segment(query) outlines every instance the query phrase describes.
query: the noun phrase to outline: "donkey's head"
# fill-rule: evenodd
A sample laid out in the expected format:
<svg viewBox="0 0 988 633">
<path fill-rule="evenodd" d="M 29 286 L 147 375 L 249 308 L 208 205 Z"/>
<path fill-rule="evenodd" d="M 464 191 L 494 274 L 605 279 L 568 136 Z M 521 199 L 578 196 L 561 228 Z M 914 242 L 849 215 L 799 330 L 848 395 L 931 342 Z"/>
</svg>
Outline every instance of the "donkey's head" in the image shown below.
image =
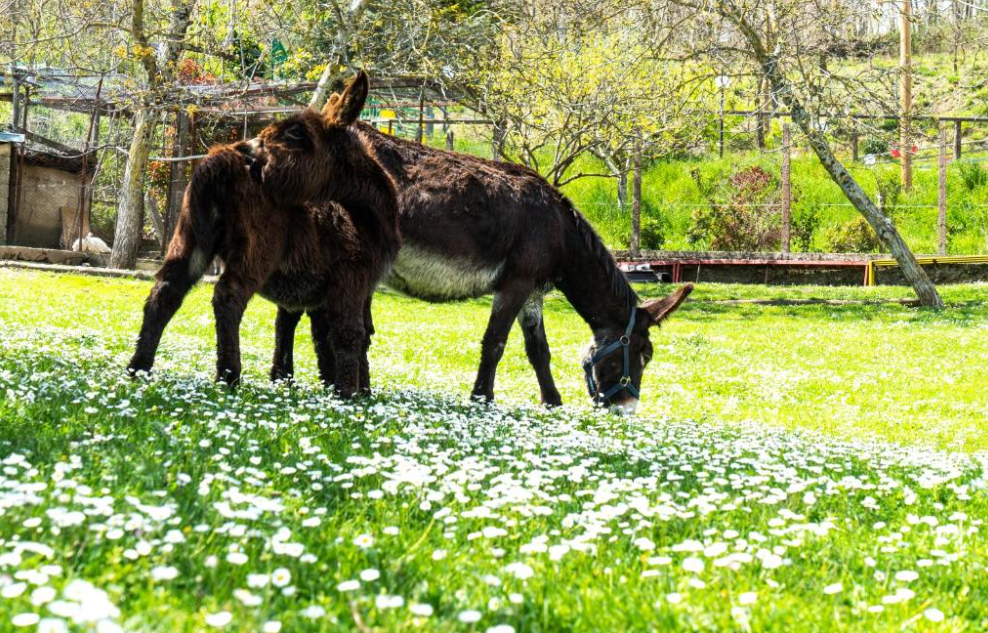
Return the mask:
<svg viewBox="0 0 988 633">
<path fill-rule="evenodd" d="M 357 120 L 368 94 L 369 84 L 367 75 L 362 70 L 340 95 L 334 95 L 320 113 L 310 108 L 268 126 L 256 137 L 241 147 L 260 166 L 257 170 L 267 192 L 280 203 L 301 204 L 319 198 L 346 198 L 350 189 L 364 187 L 363 179 L 374 160 L 351 125 Z"/>
<path fill-rule="evenodd" d="M 589 395 L 600 405 L 608 407 L 612 412 L 633 414 L 637 406 L 644 369 L 652 358 L 653 350 L 649 335 L 652 327 L 657 327 L 680 306 L 693 289 L 693 284 L 685 284 L 667 297 L 651 300 L 634 309 L 628 322 L 623 329 L 605 330 L 597 333 L 585 353 L 583 363 Z"/>
</svg>

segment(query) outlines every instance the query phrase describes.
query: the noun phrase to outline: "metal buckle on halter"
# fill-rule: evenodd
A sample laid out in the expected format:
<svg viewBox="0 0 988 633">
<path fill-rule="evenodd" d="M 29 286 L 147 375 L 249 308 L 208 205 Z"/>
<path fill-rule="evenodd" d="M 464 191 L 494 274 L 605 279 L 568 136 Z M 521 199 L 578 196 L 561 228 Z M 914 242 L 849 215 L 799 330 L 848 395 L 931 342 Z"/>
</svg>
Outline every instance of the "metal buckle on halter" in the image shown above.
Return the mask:
<svg viewBox="0 0 988 633">
<path fill-rule="evenodd" d="M 602 405 L 613 396 L 623 390 L 627 390 L 634 398 L 639 398 L 639 391 L 632 383 L 630 371 L 630 337 L 634 327 L 636 318 L 636 308 L 632 308 L 630 318 L 624 334 L 616 341 L 609 344 L 583 364 L 586 376 L 586 382 L 591 393 Z M 593 368 L 603 360 L 619 349 L 623 350 L 623 372 L 619 382 L 603 392 L 597 389 L 597 385 L 593 375 Z"/>
</svg>

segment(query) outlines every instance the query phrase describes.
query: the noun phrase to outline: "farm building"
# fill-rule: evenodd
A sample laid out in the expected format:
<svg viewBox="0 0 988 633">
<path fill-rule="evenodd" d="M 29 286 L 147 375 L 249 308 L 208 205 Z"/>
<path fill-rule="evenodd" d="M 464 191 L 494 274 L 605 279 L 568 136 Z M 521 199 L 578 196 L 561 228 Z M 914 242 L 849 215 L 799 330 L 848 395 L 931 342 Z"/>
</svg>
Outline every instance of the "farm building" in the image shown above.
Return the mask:
<svg viewBox="0 0 988 633">
<path fill-rule="evenodd" d="M 6 174 L 8 189 L 5 233 L 8 243 L 37 248 L 69 248 L 79 234 L 85 235 L 89 225 L 86 204 L 81 194 L 91 173 L 81 157 L 65 157 L 50 153 L 30 150 L 9 143 L 7 153 L 8 168 Z"/>
</svg>

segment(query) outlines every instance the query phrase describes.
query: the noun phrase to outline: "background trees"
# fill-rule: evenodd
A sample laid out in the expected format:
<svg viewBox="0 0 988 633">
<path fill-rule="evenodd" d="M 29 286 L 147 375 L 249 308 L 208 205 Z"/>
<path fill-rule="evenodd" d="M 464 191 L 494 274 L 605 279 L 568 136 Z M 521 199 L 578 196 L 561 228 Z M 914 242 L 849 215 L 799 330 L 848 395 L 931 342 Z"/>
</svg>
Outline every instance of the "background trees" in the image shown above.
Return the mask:
<svg viewBox="0 0 988 633">
<path fill-rule="evenodd" d="M 142 190 L 150 148 L 166 146 L 158 121 L 198 102 L 190 83 L 215 82 L 228 86 L 260 79 L 317 84 L 311 102 L 316 105 L 347 75 L 362 66 L 378 77 L 413 77 L 425 85 L 438 86 L 493 125 L 476 129 L 471 142 L 486 134 L 493 157 L 527 163 L 557 185 L 582 186 L 578 181 L 604 183 L 628 221 L 645 202 L 634 197 L 635 167 L 706 153 L 717 140 L 716 124 L 722 95 L 730 108 L 792 112 L 798 131 L 795 142 L 813 149 L 885 242 L 910 266 L 896 227 L 842 174 L 839 148 L 853 136 L 867 137 L 865 153 L 881 153 L 903 144 L 882 123 L 859 120 L 854 115 L 896 113 L 901 74 L 894 59 L 898 46 L 901 2 L 834 0 L 630 0 L 487 0 L 111 0 L 103 4 L 74 0 L 2 0 L 13 27 L 0 33 L 0 62 L 8 69 L 44 69 L 85 78 L 92 85 L 103 76 L 103 96 L 123 106 L 126 142 L 107 150 L 127 155 L 120 170 L 113 262 L 121 267 L 132 264 L 142 228 Z M 986 89 L 977 72 L 988 32 L 988 0 L 911 0 L 912 41 L 923 54 L 940 55 L 931 67 L 955 72 L 918 74 L 915 109 L 919 112 L 977 109 L 978 93 Z M 763 113 L 745 124 L 756 148 L 779 144 L 771 119 Z M 718 91 L 716 77 L 730 77 L 730 87 Z M 926 89 L 935 81 L 944 84 L 932 93 Z"/>
</svg>

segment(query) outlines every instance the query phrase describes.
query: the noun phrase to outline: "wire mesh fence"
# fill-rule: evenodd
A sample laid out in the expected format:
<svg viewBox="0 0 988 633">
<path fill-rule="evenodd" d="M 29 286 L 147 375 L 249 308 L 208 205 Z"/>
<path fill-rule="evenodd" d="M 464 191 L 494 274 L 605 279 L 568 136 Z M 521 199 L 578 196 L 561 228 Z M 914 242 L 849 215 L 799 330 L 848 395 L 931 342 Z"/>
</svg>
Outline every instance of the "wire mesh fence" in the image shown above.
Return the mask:
<svg viewBox="0 0 988 633">
<path fill-rule="evenodd" d="M 67 249 L 90 233 L 112 245 L 119 194 L 132 133 L 129 118 L 119 111 L 109 114 L 74 112 L 34 105 L 25 114 L 30 136 L 0 170 L 10 175 L 7 186 L 7 242 Z M 168 236 L 193 164 L 212 144 L 250 137 L 273 116 L 283 116 L 291 107 L 257 116 L 194 117 L 173 111 L 162 113 L 152 142 L 151 157 L 145 179 L 145 251 L 160 250 Z M 468 114 L 451 115 L 449 106 L 427 111 L 378 105 L 367 119 L 382 131 L 435 146 L 497 158 L 491 122 Z M 781 141 L 784 117 L 777 116 L 768 123 L 760 122 L 757 113 L 725 113 L 725 135 L 707 139 L 690 154 L 693 161 L 715 156 L 723 142 L 726 160 L 758 158 L 781 184 L 782 161 L 787 149 L 798 155 L 807 154 L 806 139 L 796 132 L 788 146 Z M 832 138 L 852 166 L 888 169 L 897 164 L 891 131 L 870 124 L 855 131 L 834 132 Z M 960 126 L 947 122 L 947 161 L 953 174 L 964 166 L 977 167 L 988 160 L 988 121 L 970 119 Z M 805 204 L 800 200 L 761 202 L 742 201 L 724 202 L 700 195 L 691 200 L 663 199 L 654 201 L 653 207 L 687 212 L 741 206 L 750 209 L 783 210 L 788 203 Z M 912 151 L 915 171 L 940 171 L 941 141 L 928 134 L 916 134 L 920 141 Z M 628 203 L 616 197 L 577 200 L 579 207 L 590 212 L 597 209 L 613 214 L 626 214 Z M 897 202 L 897 209 L 940 209 L 944 202 L 916 200 L 924 196 L 914 196 L 907 202 Z M 815 207 L 854 210 L 848 201 L 816 202 Z M 988 208 L 988 200 L 963 200 L 964 211 L 980 210 Z M 60 157 L 43 166 L 37 155 Z M 951 191 L 947 201 L 952 204 L 963 192 Z M 797 166 L 792 179 L 802 178 Z"/>
</svg>

